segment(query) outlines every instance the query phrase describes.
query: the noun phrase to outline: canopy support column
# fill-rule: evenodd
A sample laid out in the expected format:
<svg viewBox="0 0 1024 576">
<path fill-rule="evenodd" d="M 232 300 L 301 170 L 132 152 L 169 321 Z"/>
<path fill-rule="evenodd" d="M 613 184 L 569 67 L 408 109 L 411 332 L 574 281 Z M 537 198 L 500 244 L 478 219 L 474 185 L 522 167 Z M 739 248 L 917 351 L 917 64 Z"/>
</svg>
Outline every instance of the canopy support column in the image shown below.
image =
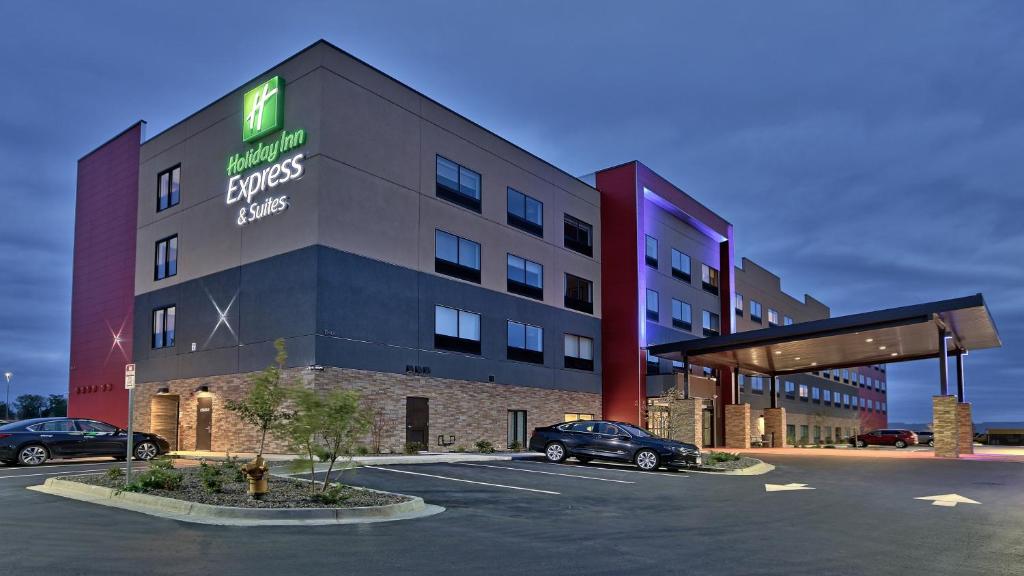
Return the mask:
<svg viewBox="0 0 1024 576">
<path fill-rule="evenodd" d="M 735 404 L 740 404 L 740 387 L 739 383 L 740 371 L 739 367 L 735 367 L 733 371 L 733 398 Z"/>
<path fill-rule="evenodd" d="M 774 374 L 770 376 L 770 408 L 779 408 L 778 391 L 778 377 Z"/>
<path fill-rule="evenodd" d="M 940 326 L 938 329 L 938 349 L 939 365 L 940 387 L 940 396 L 948 396 L 948 354 L 946 334 L 945 328 Z"/>
<path fill-rule="evenodd" d="M 690 364 L 688 358 L 684 358 L 683 363 L 683 395 L 684 399 L 690 399 Z"/>
<path fill-rule="evenodd" d="M 956 355 L 957 392 L 958 402 L 965 403 L 965 392 L 964 385 L 965 387 L 964 368 L 964 350 L 957 350 Z"/>
</svg>

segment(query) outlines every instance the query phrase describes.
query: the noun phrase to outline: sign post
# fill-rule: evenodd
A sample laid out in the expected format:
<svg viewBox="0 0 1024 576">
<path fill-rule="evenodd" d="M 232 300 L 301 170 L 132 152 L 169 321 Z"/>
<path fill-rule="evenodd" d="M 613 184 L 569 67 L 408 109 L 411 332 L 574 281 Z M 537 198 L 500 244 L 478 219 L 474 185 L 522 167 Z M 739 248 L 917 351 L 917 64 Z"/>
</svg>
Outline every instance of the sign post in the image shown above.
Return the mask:
<svg viewBox="0 0 1024 576">
<path fill-rule="evenodd" d="M 133 444 L 134 435 L 133 424 L 134 402 L 135 376 L 136 364 L 125 364 L 125 388 L 129 393 L 129 407 L 127 437 L 127 446 L 126 461 L 125 482 L 127 486 L 131 481 L 132 465 L 134 445 Z"/>
</svg>

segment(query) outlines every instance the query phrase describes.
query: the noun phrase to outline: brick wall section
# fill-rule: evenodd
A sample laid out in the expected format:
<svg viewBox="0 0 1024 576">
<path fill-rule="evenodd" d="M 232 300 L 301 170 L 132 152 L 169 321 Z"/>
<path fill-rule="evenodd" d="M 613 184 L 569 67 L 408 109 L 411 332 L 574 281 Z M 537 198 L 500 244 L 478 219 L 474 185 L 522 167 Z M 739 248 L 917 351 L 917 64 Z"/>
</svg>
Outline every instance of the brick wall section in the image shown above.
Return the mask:
<svg viewBox="0 0 1024 576">
<path fill-rule="evenodd" d="M 686 399 L 678 398 L 673 399 L 670 405 L 670 415 L 671 421 L 669 435 L 671 439 L 694 444 L 698 446 L 702 446 L 703 432 L 703 398 L 691 398 Z"/>
<path fill-rule="evenodd" d="M 787 421 L 785 408 L 768 408 L 764 409 L 765 429 L 765 433 L 770 439 L 774 433 L 774 441 L 772 447 L 786 447 L 786 427 Z"/>
<path fill-rule="evenodd" d="M 727 448 L 750 449 L 750 432 L 751 428 L 750 423 L 750 404 L 744 403 L 742 404 L 727 404 L 724 406 L 725 424 L 725 445 Z"/>
<path fill-rule="evenodd" d="M 933 396 L 933 413 L 934 451 L 936 457 L 957 458 L 959 454 L 959 443 L 958 404 L 955 396 Z"/>
<path fill-rule="evenodd" d="M 957 408 L 958 432 L 958 446 L 959 454 L 974 454 L 973 442 L 974 434 L 972 418 L 972 408 L 970 403 L 958 403 Z"/>
<path fill-rule="evenodd" d="M 476 440 L 487 440 L 500 450 L 507 445 L 507 410 L 527 410 L 527 438 L 532 428 L 562 422 L 566 413 L 587 413 L 601 418 L 601 397 L 596 394 L 444 379 L 412 375 L 384 373 L 338 368 L 327 368 L 322 372 L 312 372 L 302 369 L 285 370 L 284 380 L 294 385 L 327 389 L 338 387 L 354 389 L 380 399 L 391 423 L 382 441 L 382 448 L 400 452 L 405 444 L 405 398 L 410 397 L 429 397 L 430 419 L 429 426 L 430 450 L 450 450 L 460 446 L 472 450 Z M 136 391 L 135 417 L 139 430 L 147 430 L 151 424 L 151 399 L 159 387 L 169 387 L 171 395 L 179 396 L 179 445 L 181 450 L 195 450 L 196 388 L 202 385 L 209 386 L 213 399 L 212 451 L 252 452 L 258 444 L 258 435 L 252 427 L 242 423 L 223 405 L 228 398 L 241 399 L 248 388 L 248 374 L 228 375 L 141 385 Z M 269 437 L 266 451 L 270 453 L 291 453 L 284 441 Z M 447 448 L 434 445 L 437 435 L 456 436 L 456 444 Z"/>
</svg>

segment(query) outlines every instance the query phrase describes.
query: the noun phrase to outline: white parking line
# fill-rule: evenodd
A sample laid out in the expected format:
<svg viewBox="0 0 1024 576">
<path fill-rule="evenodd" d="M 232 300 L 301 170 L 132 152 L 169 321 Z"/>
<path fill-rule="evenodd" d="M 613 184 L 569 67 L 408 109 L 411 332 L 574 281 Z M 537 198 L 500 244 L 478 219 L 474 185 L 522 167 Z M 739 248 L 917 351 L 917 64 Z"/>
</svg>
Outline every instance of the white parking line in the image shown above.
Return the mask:
<svg viewBox="0 0 1024 576">
<path fill-rule="evenodd" d="M 635 482 L 629 481 L 587 476 L 544 471 L 502 466 L 478 464 L 463 462 L 460 465 L 480 467 L 509 470 L 540 474 L 560 476 L 601 481 L 628 484 L 635 484 Z"/>
<path fill-rule="evenodd" d="M 589 466 L 569 464 L 550 464 L 546 462 L 537 462 L 540 464 L 545 464 L 549 466 L 569 467 L 582 468 L 592 470 L 606 470 L 647 475 L 654 475 L 667 476 L 677 478 L 687 478 L 687 476 L 683 474 L 660 472 L 645 472 L 645 471 L 619 467 L 615 467 L 611 465 L 605 466 Z"/>
<path fill-rule="evenodd" d="M 57 475 L 78 474 L 96 472 L 103 472 L 109 469 L 107 467 L 102 469 L 77 470 L 73 471 L 61 471 L 42 473 L 23 474 L 13 475 L 6 475 L 0 476 L 0 480 L 6 479 L 17 478 L 41 476 Z"/>
<path fill-rule="evenodd" d="M 396 469 L 373 466 L 364 466 L 361 468 L 366 468 L 391 472 L 421 476 L 429 477 L 446 480 L 473 484 L 490 486 L 509 489 L 533 492 L 554 495 L 561 495 L 558 492 L 536 489 L 477 481 L 450 477 Z"/>
</svg>

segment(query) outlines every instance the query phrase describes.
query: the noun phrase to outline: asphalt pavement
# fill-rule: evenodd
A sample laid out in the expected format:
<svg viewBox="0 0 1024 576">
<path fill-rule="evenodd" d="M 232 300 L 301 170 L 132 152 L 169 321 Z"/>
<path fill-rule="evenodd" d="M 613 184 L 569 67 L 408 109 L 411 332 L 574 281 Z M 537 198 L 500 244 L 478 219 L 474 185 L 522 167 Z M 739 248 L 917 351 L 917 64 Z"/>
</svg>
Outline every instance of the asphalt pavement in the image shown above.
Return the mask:
<svg viewBox="0 0 1024 576">
<path fill-rule="evenodd" d="M 35 468 L 0 468 L 0 552 L 4 574 L 218 574 L 588 574 L 684 574 L 1024 575 L 1024 463 L 779 456 L 768 459 L 777 470 L 762 476 L 728 476 L 682 472 L 643 473 L 626 466 L 526 461 L 379 466 L 345 471 L 335 476 L 347 483 L 415 495 L 447 509 L 443 514 L 416 520 L 349 526 L 241 528 L 188 524 L 24 490 L 51 475 L 106 469 L 113 462 L 63 463 Z"/>
</svg>

